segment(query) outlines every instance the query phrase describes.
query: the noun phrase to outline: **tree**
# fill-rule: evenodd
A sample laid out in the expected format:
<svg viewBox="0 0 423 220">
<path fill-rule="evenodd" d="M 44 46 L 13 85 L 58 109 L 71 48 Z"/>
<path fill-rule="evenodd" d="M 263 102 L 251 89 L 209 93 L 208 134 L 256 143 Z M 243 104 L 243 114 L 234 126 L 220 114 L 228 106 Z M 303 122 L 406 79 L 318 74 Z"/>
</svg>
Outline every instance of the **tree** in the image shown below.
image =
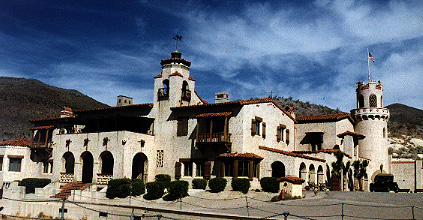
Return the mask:
<svg viewBox="0 0 423 220">
<path fill-rule="evenodd" d="M 343 175 L 343 177 L 342 181 L 345 182 L 345 180 L 348 176 L 349 173 L 351 173 L 350 165 L 351 165 L 349 161 L 348 162 L 344 164 L 343 159 L 345 155 L 345 153 L 339 150 L 333 153 L 336 158 L 336 162 L 332 162 L 332 173 L 333 177 L 335 177 L 339 179 L 341 176 L 341 171 Z"/>
<path fill-rule="evenodd" d="M 366 169 L 369 163 L 368 160 L 359 161 L 361 160 L 357 160 L 353 162 L 354 173 L 354 177 L 358 179 L 359 183 L 359 190 L 362 191 L 363 189 L 362 178 L 365 177 L 367 178 L 367 171 Z"/>
</svg>

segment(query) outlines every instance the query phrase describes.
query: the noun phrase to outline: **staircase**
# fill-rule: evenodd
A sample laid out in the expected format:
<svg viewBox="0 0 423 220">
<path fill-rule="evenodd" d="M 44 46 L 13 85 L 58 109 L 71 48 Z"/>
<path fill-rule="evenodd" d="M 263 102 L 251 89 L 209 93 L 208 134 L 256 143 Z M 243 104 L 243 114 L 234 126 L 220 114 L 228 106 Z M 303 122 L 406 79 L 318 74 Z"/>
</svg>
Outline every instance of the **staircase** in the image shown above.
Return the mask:
<svg viewBox="0 0 423 220">
<path fill-rule="evenodd" d="M 93 183 L 83 183 L 79 181 L 78 182 L 74 182 L 68 183 L 60 187 L 61 191 L 53 196 L 50 197 L 53 198 L 63 198 L 63 197 L 67 198 L 71 195 L 71 191 L 74 190 L 84 190 L 89 187 Z"/>
</svg>

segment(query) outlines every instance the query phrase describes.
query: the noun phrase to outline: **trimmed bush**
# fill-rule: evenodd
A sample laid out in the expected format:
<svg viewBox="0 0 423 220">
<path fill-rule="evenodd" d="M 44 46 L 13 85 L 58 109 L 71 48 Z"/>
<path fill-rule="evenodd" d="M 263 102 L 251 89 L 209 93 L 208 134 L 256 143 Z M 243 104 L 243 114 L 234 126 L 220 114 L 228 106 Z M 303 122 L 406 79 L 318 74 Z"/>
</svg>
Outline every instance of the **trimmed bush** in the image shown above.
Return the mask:
<svg viewBox="0 0 423 220">
<path fill-rule="evenodd" d="M 217 177 L 209 180 L 209 186 L 211 190 L 212 193 L 217 193 L 223 191 L 225 189 L 227 182 L 227 180 L 221 177 Z"/>
<path fill-rule="evenodd" d="M 106 197 L 110 199 L 113 199 L 117 197 L 120 198 L 125 198 L 131 195 L 131 188 L 132 190 L 132 194 L 133 196 L 137 196 L 145 193 L 145 187 L 143 181 L 139 179 L 135 179 L 131 180 L 127 178 L 124 178 L 120 179 L 113 179 L 109 181 L 108 186 L 106 193 Z"/>
<path fill-rule="evenodd" d="M 132 179 L 132 194 L 133 196 L 137 196 L 141 195 L 145 193 L 145 186 L 144 182 L 140 179 Z"/>
<path fill-rule="evenodd" d="M 268 192 L 276 193 L 279 192 L 280 187 L 280 183 L 276 180 L 279 178 L 275 177 L 264 177 L 260 180 L 260 184 L 263 190 L 263 191 Z"/>
<path fill-rule="evenodd" d="M 207 184 L 207 180 L 205 179 L 193 179 L 192 183 L 193 189 L 202 189 L 204 190 L 206 188 Z"/>
<path fill-rule="evenodd" d="M 21 180 L 18 184 L 20 186 L 25 186 L 25 193 L 27 194 L 31 193 L 35 193 L 35 188 L 42 188 L 51 183 L 51 181 L 50 179 L 40 178 L 26 178 Z"/>
<path fill-rule="evenodd" d="M 183 181 L 178 180 L 170 182 L 168 189 L 168 193 L 163 199 L 167 201 L 170 201 L 185 197 L 189 195 L 188 192 L 188 188 L 189 184 L 187 181 Z"/>
<path fill-rule="evenodd" d="M 240 191 L 245 194 L 249 192 L 248 191 L 250 187 L 250 181 L 246 178 L 233 178 L 231 184 L 233 190 L 236 191 Z"/>
<path fill-rule="evenodd" d="M 155 176 L 155 182 L 157 182 L 161 184 L 163 184 L 163 186 L 165 189 L 168 188 L 169 184 L 171 181 L 171 176 L 167 174 L 159 174 Z"/>
<path fill-rule="evenodd" d="M 164 186 L 162 183 L 158 182 L 150 182 L 146 184 L 147 194 L 144 195 L 144 199 L 149 200 L 153 200 L 161 198 L 164 194 Z"/>
</svg>

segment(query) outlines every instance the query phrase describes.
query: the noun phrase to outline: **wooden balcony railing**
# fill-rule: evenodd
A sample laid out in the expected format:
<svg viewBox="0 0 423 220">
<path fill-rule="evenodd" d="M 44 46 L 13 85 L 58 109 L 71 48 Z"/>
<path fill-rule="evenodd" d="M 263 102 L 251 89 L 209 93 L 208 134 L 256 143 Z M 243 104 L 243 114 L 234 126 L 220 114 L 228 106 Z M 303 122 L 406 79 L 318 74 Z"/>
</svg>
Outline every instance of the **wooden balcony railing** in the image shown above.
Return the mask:
<svg viewBox="0 0 423 220">
<path fill-rule="evenodd" d="M 60 173 L 60 179 L 59 181 L 63 183 L 68 183 L 73 182 L 74 176 L 74 174 L 72 173 Z"/>
<path fill-rule="evenodd" d="M 113 179 L 113 174 L 104 174 L 98 173 L 97 176 L 97 184 L 107 185 L 109 181 Z"/>
<path fill-rule="evenodd" d="M 226 143 L 231 142 L 230 139 L 231 134 L 230 133 L 226 133 L 226 134 L 223 132 L 219 133 L 202 133 L 198 134 L 197 141 L 197 142 L 204 143 Z"/>
<path fill-rule="evenodd" d="M 35 148 L 51 148 L 53 144 L 53 142 L 49 141 L 48 142 L 44 142 L 32 141 L 32 147 Z"/>
</svg>

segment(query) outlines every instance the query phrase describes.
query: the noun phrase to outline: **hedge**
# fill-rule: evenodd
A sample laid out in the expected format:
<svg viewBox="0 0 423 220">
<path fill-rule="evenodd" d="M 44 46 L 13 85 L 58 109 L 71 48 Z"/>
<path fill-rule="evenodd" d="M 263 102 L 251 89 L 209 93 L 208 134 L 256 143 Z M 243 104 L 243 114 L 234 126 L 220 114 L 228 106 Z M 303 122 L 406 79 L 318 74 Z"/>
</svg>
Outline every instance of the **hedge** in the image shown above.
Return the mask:
<svg viewBox="0 0 423 220">
<path fill-rule="evenodd" d="M 168 193 L 163 199 L 167 201 L 170 201 L 185 197 L 189 195 L 188 192 L 188 188 L 189 184 L 187 181 L 177 180 L 175 181 L 170 182 L 168 189 Z"/>
<path fill-rule="evenodd" d="M 279 178 L 275 177 L 264 177 L 260 180 L 260 184 L 263 190 L 263 191 L 268 192 L 276 193 L 279 192 L 280 187 L 280 183 L 276 180 Z"/>
<path fill-rule="evenodd" d="M 51 183 L 51 181 L 50 179 L 40 178 L 26 178 L 21 180 L 18 185 L 21 186 L 25 186 L 25 193 L 27 194 L 31 193 L 35 193 L 35 188 L 42 188 Z"/>
<path fill-rule="evenodd" d="M 193 179 L 192 183 L 193 189 L 202 189 L 204 190 L 206 188 L 207 184 L 207 180 L 205 179 Z"/>
<path fill-rule="evenodd" d="M 164 189 L 165 188 L 168 188 L 169 184 L 171 181 L 171 176 L 167 174 L 159 174 L 155 176 L 155 182 L 158 182 L 159 184 L 163 184 Z"/>
<path fill-rule="evenodd" d="M 225 189 L 227 182 L 227 180 L 221 177 L 216 177 L 218 178 L 213 178 L 209 180 L 209 186 L 211 190 L 212 193 L 215 193 L 223 191 Z"/>
<path fill-rule="evenodd" d="M 149 200 L 153 200 L 161 198 L 164 194 L 164 185 L 160 182 L 149 182 L 146 184 L 147 194 L 144 195 L 144 199 Z"/>
<path fill-rule="evenodd" d="M 236 191 L 240 191 L 245 194 L 249 192 L 248 191 L 250 187 L 250 181 L 246 178 L 233 178 L 231 184 L 233 190 Z"/>
<path fill-rule="evenodd" d="M 142 180 L 138 179 L 135 179 L 131 180 L 127 178 L 124 178 L 120 179 L 113 179 L 109 181 L 108 186 L 106 193 L 106 197 L 110 199 L 113 199 L 117 197 L 120 198 L 125 198 L 131 195 L 131 191 L 133 196 L 137 196 L 145 193 L 145 186 Z"/>
</svg>

